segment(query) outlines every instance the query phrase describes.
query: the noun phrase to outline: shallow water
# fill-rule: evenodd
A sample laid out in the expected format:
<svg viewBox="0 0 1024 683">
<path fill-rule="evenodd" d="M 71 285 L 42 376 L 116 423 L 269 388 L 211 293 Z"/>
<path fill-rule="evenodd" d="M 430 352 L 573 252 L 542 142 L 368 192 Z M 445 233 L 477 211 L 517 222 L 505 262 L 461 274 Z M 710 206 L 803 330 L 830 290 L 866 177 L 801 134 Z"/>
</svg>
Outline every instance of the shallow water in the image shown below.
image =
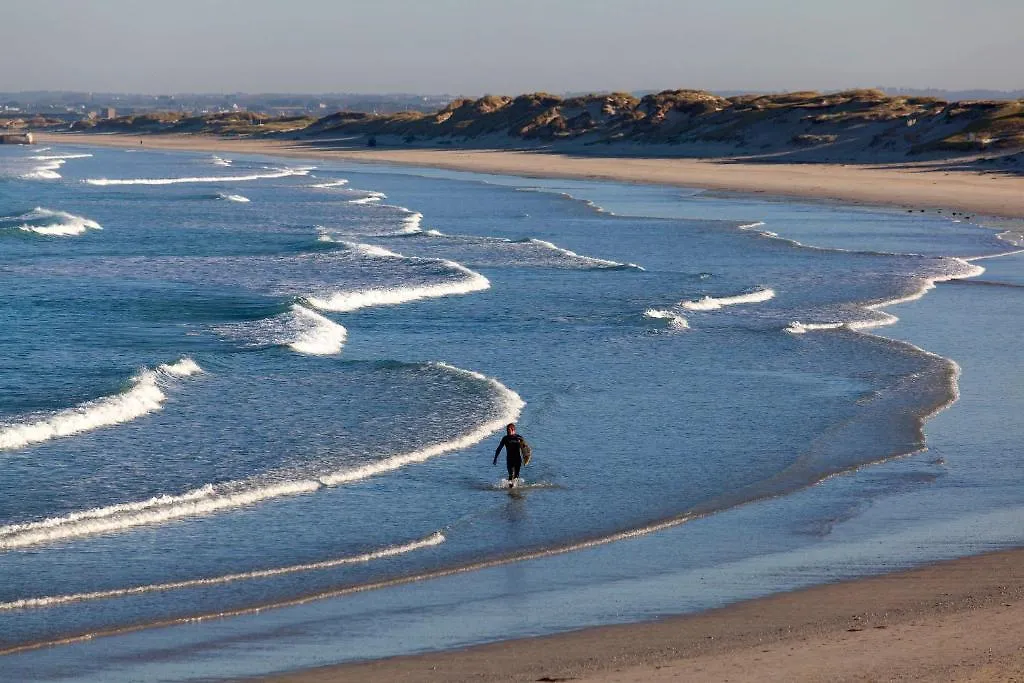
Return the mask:
<svg viewBox="0 0 1024 683">
<path fill-rule="evenodd" d="M 971 372 L 979 335 L 995 342 L 1013 326 L 1021 261 L 1006 257 L 967 263 L 960 259 L 1009 251 L 991 230 L 939 216 L 693 194 L 673 189 L 571 181 L 542 181 L 363 166 L 321 168 L 256 158 L 221 165 L 207 155 L 93 149 L 59 167 L 60 179 L 33 176 L 44 162 L 4 149 L 0 161 L 0 279 L 10 295 L 4 304 L 6 366 L 0 376 L 0 441 L 6 487 L 0 502 L 0 628 L 4 646 L 238 609 L 528 556 L 542 558 L 196 627 L 194 637 L 208 646 L 210 674 L 227 675 L 426 649 L 705 607 L 763 592 L 878 569 L 860 556 L 856 538 L 833 548 L 838 528 L 884 540 L 881 556 L 899 565 L 935 556 L 894 542 L 910 532 L 875 512 L 899 501 L 912 530 L 938 523 L 951 554 L 978 550 L 949 530 L 972 516 L 1016 510 L 1011 461 L 993 450 L 993 463 L 948 491 L 951 456 L 922 455 L 891 461 L 922 448 L 921 420 L 953 399 L 957 362 Z M 502 423 L 514 418 L 534 447 L 535 459 L 514 497 L 496 488 L 503 469 L 489 465 Z M 186 677 L 174 658 L 195 656 L 181 630 L 154 630 L 106 641 L 124 654 L 175 644 L 158 676 Z M 262 638 L 280 628 L 294 629 L 297 636 L 274 641 L 275 658 L 233 664 L 217 638 Z M 86 678 L 91 646 L 76 645 L 11 657 L 55 674 L 65 665 Z M 980 264 L 989 269 L 983 277 L 946 284 L 922 300 L 882 311 L 884 303 L 919 298 L 934 281 L 976 275 Z M 970 323 L 959 346 L 943 326 L 969 312 L 997 320 Z M 501 609 L 512 593 L 530 605 L 530 620 Z M 141 675 L 111 660 L 95 676 Z M 874 329 L 920 309 L 926 322 Z M 822 569 L 794 577 L 791 558 Z M 906 331 L 907 344 L 871 335 Z M 974 427 L 963 432 L 968 445 L 982 440 Z M 187 358 L 201 371 L 175 372 Z M 422 616 L 399 628 L 397 614 Z M 831 475 L 880 461 L 847 477 Z"/>
</svg>

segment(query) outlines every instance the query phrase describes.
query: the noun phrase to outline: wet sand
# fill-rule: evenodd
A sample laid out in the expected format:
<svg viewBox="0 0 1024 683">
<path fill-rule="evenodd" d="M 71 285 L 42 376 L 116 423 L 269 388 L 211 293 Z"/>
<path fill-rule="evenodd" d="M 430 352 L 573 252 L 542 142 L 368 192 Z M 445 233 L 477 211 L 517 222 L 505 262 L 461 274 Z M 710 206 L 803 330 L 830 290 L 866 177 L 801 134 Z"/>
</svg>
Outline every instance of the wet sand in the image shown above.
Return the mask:
<svg viewBox="0 0 1024 683">
<path fill-rule="evenodd" d="M 282 683 L 311 683 L 373 681 L 583 681 L 592 683 L 690 681 L 999 681 L 1024 680 L 1024 551 L 1014 550 L 941 563 L 914 570 L 817 587 L 746 602 L 691 616 L 674 617 L 645 623 L 592 628 L 564 634 L 490 644 L 459 650 L 308 670 L 264 679 Z"/>
<path fill-rule="evenodd" d="M 664 157 L 569 155 L 531 151 L 431 149 L 347 148 L 326 143 L 277 140 L 234 139 L 197 135 L 155 135 L 151 136 L 41 133 L 35 137 L 42 144 L 60 143 L 287 156 L 301 158 L 327 158 L 341 161 L 378 162 L 512 175 L 614 180 L 792 197 L 838 200 L 848 203 L 896 206 L 908 209 L 945 209 L 1001 217 L 1024 218 L 1024 175 L 952 170 L 954 164 L 927 163 L 872 165 L 754 163 L 732 160 L 704 160 Z"/>
<path fill-rule="evenodd" d="M 597 627 L 570 633 L 482 645 L 466 649 L 321 668 L 281 675 L 268 680 L 308 683 L 332 681 L 643 681 L 873 681 L 877 680 L 988 681 L 1024 680 L 1024 561 L 1024 550 L 1013 550 L 937 564 L 910 571 L 828 585 L 736 604 L 719 610 L 637 624 Z M 953 210 L 1024 219 L 1024 177 L 938 169 L 923 165 L 856 166 L 821 164 L 765 164 L 668 158 L 570 156 L 532 152 L 401 149 L 330 149 L 283 141 L 235 140 L 201 136 L 146 136 L 140 146 L 153 148 L 393 163 L 515 175 L 607 179 L 913 208 Z M 139 136 L 39 134 L 40 142 L 139 147 Z"/>
</svg>

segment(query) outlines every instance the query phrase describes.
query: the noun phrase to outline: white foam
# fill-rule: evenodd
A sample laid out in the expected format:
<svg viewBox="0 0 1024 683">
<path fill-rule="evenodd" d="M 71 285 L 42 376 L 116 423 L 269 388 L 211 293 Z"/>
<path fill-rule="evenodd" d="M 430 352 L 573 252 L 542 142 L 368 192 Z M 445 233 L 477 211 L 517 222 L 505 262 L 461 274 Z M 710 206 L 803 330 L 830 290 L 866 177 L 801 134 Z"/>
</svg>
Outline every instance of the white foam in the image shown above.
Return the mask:
<svg viewBox="0 0 1024 683">
<path fill-rule="evenodd" d="M 201 368 L 189 358 L 184 358 L 175 364 L 161 365 L 155 370 L 145 369 L 130 380 L 130 388 L 119 394 L 89 401 L 69 409 L 62 410 L 40 419 L 0 425 L 0 449 L 8 450 L 21 448 L 33 444 L 127 422 L 160 409 L 167 397 L 161 389 L 160 382 L 162 377 L 185 377 L 202 372 Z"/>
<path fill-rule="evenodd" d="M 30 172 L 22 175 L 21 178 L 26 179 L 49 180 L 61 179 L 61 174 L 57 172 L 64 164 L 66 160 L 60 159 L 47 161 Z"/>
<path fill-rule="evenodd" d="M 230 201 L 242 203 L 246 203 L 250 202 L 250 199 L 242 195 L 237 194 L 223 193 L 218 193 L 217 197 L 220 199 Z"/>
<path fill-rule="evenodd" d="M 98 222 L 66 212 L 53 210 L 41 207 L 37 207 L 31 211 L 5 220 L 18 220 L 27 221 L 56 219 L 51 222 L 40 224 L 27 223 L 17 226 L 20 230 L 47 236 L 73 236 L 82 234 L 89 230 L 101 230 L 102 228 Z"/>
<path fill-rule="evenodd" d="M 751 230 L 765 225 L 765 221 L 758 221 L 752 223 L 739 225 L 737 229 L 744 230 Z"/>
<path fill-rule="evenodd" d="M 805 334 L 812 331 L 839 329 L 845 327 L 846 323 L 840 322 L 818 323 L 802 323 L 798 321 L 793 321 L 785 329 L 786 332 L 793 334 Z"/>
<path fill-rule="evenodd" d="M 211 162 L 215 165 L 226 167 L 230 167 L 232 163 L 232 160 L 222 158 L 216 155 L 211 157 Z"/>
<path fill-rule="evenodd" d="M 346 292 L 337 292 L 324 297 L 311 296 L 307 298 L 308 303 L 321 310 L 336 312 L 349 312 L 369 307 L 396 305 L 418 300 L 464 294 L 489 289 L 490 283 L 486 277 L 454 261 L 405 256 L 378 246 L 353 242 L 338 242 L 351 251 L 372 258 L 403 259 L 414 262 L 433 261 L 457 272 L 461 276 L 457 280 L 425 285 L 389 287 L 382 287 Z M 321 234 L 320 241 L 336 242 L 329 235 Z"/>
<path fill-rule="evenodd" d="M 92 154 L 84 153 L 79 153 L 76 154 L 39 155 L 29 157 L 34 160 L 46 161 L 65 160 L 87 158 L 94 156 Z"/>
<path fill-rule="evenodd" d="M 496 380 L 475 372 L 436 362 L 433 366 L 489 384 L 495 391 L 498 399 L 497 408 L 486 422 L 461 436 L 408 453 L 394 455 L 369 465 L 325 474 L 318 479 L 305 479 L 264 483 L 253 481 L 228 482 L 216 485 L 209 484 L 195 490 L 176 495 L 160 495 L 141 501 L 123 503 L 72 513 L 64 516 L 0 527 L 0 549 L 11 549 L 125 529 L 189 517 L 200 516 L 250 505 L 275 498 L 311 493 L 323 487 L 349 483 L 391 471 L 447 453 L 473 446 L 511 422 L 516 421 L 525 404 L 519 395 Z"/>
<path fill-rule="evenodd" d="M 525 241 L 527 243 L 543 247 L 549 249 L 569 258 L 580 261 L 586 266 L 598 268 L 619 268 L 626 267 L 642 271 L 645 269 L 640 266 L 632 263 L 621 263 L 616 261 L 594 257 L 584 256 L 572 251 L 558 246 L 548 241 L 534 238 L 530 238 Z"/>
<path fill-rule="evenodd" d="M 644 312 L 644 316 L 653 319 L 664 319 L 669 320 L 670 327 L 677 330 L 689 329 L 688 321 L 681 315 L 675 312 L 668 310 L 650 308 Z"/>
<path fill-rule="evenodd" d="M 384 287 L 348 292 L 338 292 L 325 297 L 309 297 L 309 302 L 318 309 L 339 312 L 349 312 L 369 307 L 397 305 L 418 300 L 466 294 L 487 289 L 491 286 L 487 278 L 453 261 L 439 261 L 446 266 L 459 272 L 463 277 L 458 280 L 436 284 L 401 287 Z"/>
<path fill-rule="evenodd" d="M 400 232 L 400 234 L 416 234 L 422 232 L 421 222 L 424 216 L 420 213 L 405 209 L 409 213 L 403 220 L 403 227 Z"/>
<path fill-rule="evenodd" d="M 727 297 L 716 297 L 706 296 L 696 301 L 684 301 L 679 304 L 688 310 L 699 311 L 705 311 L 716 310 L 726 306 L 743 304 L 760 303 L 775 298 L 775 291 L 769 288 L 755 290 L 755 291 Z"/>
<path fill-rule="evenodd" d="M 273 170 L 266 173 L 259 173 L 235 176 L 218 176 L 202 177 L 117 179 L 99 178 L 84 179 L 82 182 L 93 185 L 102 186 L 133 185 L 166 185 L 188 183 L 240 182 L 264 179 L 272 179 L 293 176 L 309 175 L 310 167 L 300 167 L 298 168 L 285 168 Z"/>
<path fill-rule="evenodd" d="M 380 559 L 392 557 L 439 545 L 447 541 L 443 533 L 436 532 L 424 538 L 404 544 L 389 546 L 361 554 L 309 563 L 269 569 L 256 570 L 212 577 L 82 593 L 22 599 L 0 603 L 0 611 L 31 608 L 46 608 L 70 603 L 115 598 L 142 594 L 216 585 L 239 581 L 265 578 L 297 573 L 329 569 L 352 564 L 361 564 Z"/>
<path fill-rule="evenodd" d="M 296 336 L 288 345 L 293 351 L 310 355 L 331 355 L 340 353 L 347 338 L 347 330 L 341 325 L 305 307 L 294 304 L 291 311 L 299 323 Z"/>
<path fill-rule="evenodd" d="M 313 188 L 325 189 L 344 186 L 350 182 L 346 179 L 340 179 L 338 180 L 315 184 L 309 186 Z"/>
<path fill-rule="evenodd" d="M 347 338 L 347 331 L 345 327 L 306 307 L 298 304 L 293 304 L 288 311 L 272 317 L 250 322 L 232 323 L 215 328 L 218 333 L 229 338 L 239 340 L 251 346 L 285 346 L 296 352 L 308 355 L 332 355 L 340 353 Z"/>
<path fill-rule="evenodd" d="M 349 204 L 363 205 L 377 202 L 381 201 L 381 197 L 375 196 L 370 196 L 361 198 L 349 200 Z"/>
<path fill-rule="evenodd" d="M 349 250 L 365 256 L 378 258 L 401 259 L 407 258 L 414 261 L 413 257 L 407 257 L 379 246 L 362 243 L 341 241 L 336 243 L 344 245 Z M 336 241 L 332 239 L 328 237 L 328 241 Z"/>
</svg>

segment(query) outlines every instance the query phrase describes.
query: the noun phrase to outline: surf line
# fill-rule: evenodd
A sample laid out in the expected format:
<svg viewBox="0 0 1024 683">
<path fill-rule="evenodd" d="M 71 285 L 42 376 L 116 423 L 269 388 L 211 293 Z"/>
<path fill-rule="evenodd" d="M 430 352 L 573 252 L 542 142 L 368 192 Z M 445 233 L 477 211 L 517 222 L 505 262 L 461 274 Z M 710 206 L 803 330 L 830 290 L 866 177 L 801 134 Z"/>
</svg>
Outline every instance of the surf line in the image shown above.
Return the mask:
<svg viewBox="0 0 1024 683">
<path fill-rule="evenodd" d="M 876 317 L 864 320 L 840 321 L 813 323 L 792 322 L 783 330 L 791 334 L 804 334 L 811 331 L 823 331 L 839 329 L 862 331 L 895 324 L 900 318 L 882 309 L 919 300 L 936 287 L 937 283 L 978 277 L 985 272 L 985 268 L 972 262 L 982 257 L 965 258 L 955 257 L 943 257 L 959 267 L 951 272 L 920 277 L 921 285 L 914 291 L 902 296 L 866 304 L 861 306 L 863 310 L 873 313 Z"/>
<path fill-rule="evenodd" d="M 116 598 L 154 592 L 162 592 L 197 587 L 205 587 L 245 580 L 258 579 L 333 568 L 354 564 L 363 564 L 374 560 L 387 558 L 442 544 L 446 541 L 445 535 L 439 531 L 424 538 L 403 544 L 389 546 L 361 554 L 309 563 L 269 569 L 263 569 L 224 575 L 220 576 L 81 593 L 21 599 L 0 603 L 0 611 L 7 611 L 34 608 L 47 608 L 71 603 Z"/>
<path fill-rule="evenodd" d="M 394 455 L 364 466 L 325 474 L 319 477 L 259 485 L 252 481 L 240 481 L 212 484 L 178 495 L 161 495 L 142 501 L 128 502 L 76 512 L 64 516 L 0 527 L 0 551 L 121 530 L 183 518 L 201 516 L 281 497 L 312 493 L 324 487 L 331 487 L 354 482 L 476 445 L 508 423 L 516 421 L 526 404 L 519 395 L 498 381 L 483 374 L 442 363 L 430 363 L 436 367 L 488 384 L 494 389 L 498 404 L 490 419 L 471 430 L 453 439 L 413 451 Z"/>
<path fill-rule="evenodd" d="M 258 173 L 241 176 L 180 177 L 176 178 L 146 178 L 124 179 L 94 178 L 82 179 L 83 183 L 99 186 L 134 185 L 165 185 L 189 183 L 239 182 L 266 179 L 274 179 L 295 176 L 306 176 L 315 167 L 297 167 L 295 168 L 287 168 L 273 169 L 266 173 Z"/>
</svg>

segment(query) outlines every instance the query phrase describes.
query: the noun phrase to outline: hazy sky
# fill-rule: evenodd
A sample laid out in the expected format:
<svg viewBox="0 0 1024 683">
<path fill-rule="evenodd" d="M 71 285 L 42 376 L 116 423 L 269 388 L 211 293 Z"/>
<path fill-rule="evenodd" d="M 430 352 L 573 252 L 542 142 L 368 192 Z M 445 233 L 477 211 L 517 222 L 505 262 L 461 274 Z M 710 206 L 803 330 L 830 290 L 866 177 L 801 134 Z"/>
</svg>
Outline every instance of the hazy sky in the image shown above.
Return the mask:
<svg viewBox="0 0 1024 683">
<path fill-rule="evenodd" d="M 585 90 L 691 88 L 726 90 L 830 89 L 878 85 L 914 87 L 1024 89 L 1024 0 L 179 0 L 44 0 L 4 3 L 0 15 L 0 91 L 50 89 L 141 92 L 406 92 L 470 94 Z"/>
</svg>

